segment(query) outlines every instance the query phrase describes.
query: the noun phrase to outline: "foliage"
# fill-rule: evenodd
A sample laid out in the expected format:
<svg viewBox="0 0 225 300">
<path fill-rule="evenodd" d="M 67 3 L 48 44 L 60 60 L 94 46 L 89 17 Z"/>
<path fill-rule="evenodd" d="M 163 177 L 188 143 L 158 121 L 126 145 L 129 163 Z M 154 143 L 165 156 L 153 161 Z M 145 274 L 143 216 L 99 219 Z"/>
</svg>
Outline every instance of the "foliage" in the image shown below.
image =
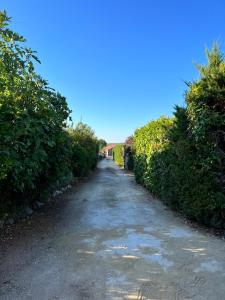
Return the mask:
<svg viewBox="0 0 225 300">
<path fill-rule="evenodd" d="M 72 170 L 75 177 L 86 176 L 90 170 L 95 168 L 97 161 L 97 156 L 99 148 L 99 143 L 92 129 L 87 125 L 80 122 L 74 129 L 69 129 L 69 133 L 72 140 Z"/>
<path fill-rule="evenodd" d="M 62 176 L 69 171 L 69 152 L 68 147 L 65 147 L 69 142 L 68 136 L 64 129 L 66 125 L 66 121 L 70 113 L 65 98 L 48 87 L 47 82 L 35 73 L 33 61 L 39 61 L 31 49 L 22 46 L 24 38 L 15 33 L 8 28 L 9 19 L 5 12 L 0 12 L 0 19 L 0 102 L 0 171 L 0 191 L 3 196 L 1 199 L 0 210 L 4 211 L 15 205 L 14 200 L 16 194 L 17 200 L 17 204 L 22 201 L 30 199 L 39 195 L 41 191 L 47 187 L 60 176 Z"/>
<path fill-rule="evenodd" d="M 130 136 L 126 138 L 125 143 L 127 145 L 133 145 L 133 136 Z"/>
<path fill-rule="evenodd" d="M 101 139 L 98 140 L 99 147 L 99 151 L 101 151 L 107 144 L 107 142 L 105 140 Z"/>
<path fill-rule="evenodd" d="M 6 212 L 10 213 L 20 206 L 29 204 L 40 197 L 42 198 L 49 188 L 62 178 L 67 177 L 70 172 L 73 165 L 73 159 L 77 164 L 80 159 L 82 162 L 79 171 L 79 175 L 86 173 L 89 167 L 93 168 L 95 164 L 95 154 L 91 152 L 93 147 L 96 147 L 96 141 L 92 142 L 93 134 L 89 128 L 79 125 L 72 137 L 66 129 L 70 112 L 65 98 L 48 86 L 46 81 L 36 74 L 34 67 L 34 62 L 39 62 L 35 52 L 24 46 L 25 39 L 18 34 L 12 31 L 9 26 L 10 19 L 3 10 L 0 14 L 0 58 L 0 191 L 1 195 L 0 206 L 0 218 L 4 216 Z M 86 165 L 82 171 L 84 159 L 86 161 Z M 80 141 L 79 147 L 74 145 Z"/>
<path fill-rule="evenodd" d="M 134 152 L 133 145 L 129 144 L 127 144 L 127 146 L 126 144 L 124 148 L 125 156 L 125 168 L 129 170 L 129 171 L 133 171 L 134 167 Z"/>
<path fill-rule="evenodd" d="M 113 150 L 113 158 L 116 164 L 120 166 L 120 167 L 124 167 L 128 169 L 129 170 L 133 170 L 134 160 L 133 148 L 132 145 L 120 144 L 118 145 L 116 145 Z"/>
<path fill-rule="evenodd" d="M 208 222 L 216 226 L 220 226 L 225 223 L 224 217 L 225 211 L 225 189 L 224 184 L 225 180 L 225 63 L 223 55 L 221 54 L 217 45 L 214 45 L 211 52 L 206 50 L 207 62 L 206 66 L 197 65 L 200 72 L 200 79 L 190 84 L 189 89 L 186 93 L 187 112 L 189 133 L 196 148 L 197 169 L 200 174 L 201 182 L 205 179 L 205 195 L 209 201 L 199 198 L 200 207 L 205 206 L 204 201 L 207 205 Z"/>
<path fill-rule="evenodd" d="M 225 107 L 224 103 L 225 95 L 225 62 L 223 57 L 220 53 L 218 47 L 215 45 L 210 53 L 207 49 L 207 56 L 208 62 L 206 66 L 198 66 L 200 73 L 200 79 L 192 83 L 188 83 L 188 89 L 185 95 L 186 104 L 186 108 L 176 107 L 172 124 L 168 124 L 167 130 L 158 120 L 151 122 L 146 126 L 136 131 L 134 139 L 136 152 L 135 155 L 135 173 L 137 181 L 145 185 L 150 191 L 159 196 L 167 204 L 176 209 L 181 211 L 189 217 L 209 225 L 216 227 L 225 227 L 225 192 L 224 188 L 225 176 Z"/>
<path fill-rule="evenodd" d="M 116 164 L 122 167 L 124 166 L 124 146 L 123 144 L 120 144 L 116 145 L 113 149 L 113 158 Z"/>
<path fill-rule="evenodd" d="M 155 152 L 159 152 L 163 150 L 168 142 L 166 136 L 166 134 L 173 124 L 173 120 L 170 118 L 161 116 L 158 120 L 149 122 L 148 124 L 136 130 L 134 135 L 135 157 L 134 169 L 135 175 L 137 182 L 144 184 L 147 188 L 151 186 L 151 171 L 149 168 L 149 163 L 152 156 Z"/>
</svg>

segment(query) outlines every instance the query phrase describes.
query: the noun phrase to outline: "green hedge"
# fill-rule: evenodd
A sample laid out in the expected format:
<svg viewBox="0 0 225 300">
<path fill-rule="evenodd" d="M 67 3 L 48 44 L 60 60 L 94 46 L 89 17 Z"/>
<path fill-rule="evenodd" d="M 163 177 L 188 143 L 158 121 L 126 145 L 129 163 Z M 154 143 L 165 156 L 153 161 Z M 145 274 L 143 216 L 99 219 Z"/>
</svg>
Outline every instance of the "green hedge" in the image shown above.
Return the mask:
<svg viewBox="0 0 225 300">
<path fill-rule="evenodd" d="M 0 219 L 12 213 L 19 207 L 32 204 L 36 199 L 43 198 L 55 183 L 65 180 L 73 170 L 75 176 L 81 176 L 87 173 L 89 169 L 94 167 L 96 163 L 96 140 L 89 127 L 79 125 L 72 134 L 66 130 L 70 112 L 65 98 L 48 86 L 47 82 L 36 73 L 34 67 L 34 62 L 38 62 L 38 58 L 32 50 L 23 46 L 24 39 L 8 27 L 10 21 L 5 12 L 0 12 L 0 130 L 0 191 L 1 195 L 0 204 Z M 77 134 L 79 130 L 80 134 L 78 139 Z"/>
<path fill-rule="evenodd" d="M 206 66 L 198 66 L 200 73 L 200 79 L 192 83 L 188 83 L 188 89 L 185 94 L 186 108 L 176 107 L 173 119 L 161 118 L 148 124 L 135 132 L 134 141 L 136 151 L 135 156 L 135 174 L 137 181 L 141 183 L 145 186 L 152 192 L 157 195 L 167 204 L 188 216 L 205 224 L 220 228 L 225 228 L 225 124 L 225 62 L 216 45 L 211 52 L 207 51 L 207 56 L 208 62 Z"/>
<path fill-rule="evenodd" d="M 94 134 L 91 128 L 85 124 L 80 123 L 74 128 L 69 131 L 72 141 L 72 165 L 71 165 L 74 177 L 79 177 L 86 176 L 90 170 L 94 169 L 96 165 L 99 148 L 99 143 Z"/>
<path fill-rule="evenodd" d="M 123 144 L 120 144 L 116 145 L 113 149 L 113 159 L 117 165 L 122 166 L 120 167 L 124 167 L 124 146 Z"/>
<path fill-rule="evenodd" d="M 113 158 L 116 164 L 122 167 L 124 167 L 131 171 L 133 171 L 134 165 L 134 157 L 133 146 L 131 145 L 121 144 L 116 146 L 115 146 L 113 150 Z M 127 160 L 127 161 L 124 160 L 128 159 Z"/>
<path fill-rule="evenodd" d="M 165 148 L 168 143 L 168 138 L 167 140 L 166 134 L 173 124 L 172 118 L 162 117 L 157 120 L 149 122 L 148 124 L 141 128 L 136 130 L 134 136 L 135 157 L 134 166 L 135 177 L 137 182 L 141 183 L 145 186 L 150 189 L 152 184 L 150 164 L 151 159 L 154 153 L 161 152 Z"/>
<path fill-rule="evenodd" d="M 133 145 L 126 145 L 125 148 L 125 155 L 127 158 L 127 162 L 125 167 L 130 171 L 133 171 L 134 167 L 134 152 Z"/>
</svg>

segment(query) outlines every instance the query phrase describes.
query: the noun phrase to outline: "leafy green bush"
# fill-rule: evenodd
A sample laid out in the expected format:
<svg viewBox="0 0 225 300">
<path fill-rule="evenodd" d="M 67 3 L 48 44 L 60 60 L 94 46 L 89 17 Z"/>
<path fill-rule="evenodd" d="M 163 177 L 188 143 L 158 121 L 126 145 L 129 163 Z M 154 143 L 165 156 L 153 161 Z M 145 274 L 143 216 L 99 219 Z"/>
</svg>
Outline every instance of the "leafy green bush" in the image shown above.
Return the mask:
<svg viewBox="0 0 225 300">
<path fill-rule="evenodd" d="M 168 142 L 166 134 L 171 127 L 173 123 L 173 119 L 166 117 L 160 117 L 158 120 L 152 121 L 143 127 L 136 130 L 134 136 L 135 158 L 134 165 L 134 169 L 135 175 L 137 182 L 141 183 L 146 187 L 150 188 L 151 184 L 151 170 L 149 166 L 150 161 L 154 153 L 162 151 L 166 146 Z"/>
<path fill-rule="evenodd" d="M 124 167 L 124 146 L 123 144 L 120 144 L 116 145 L 113 149 L 113 159 L 117 165 L 122 166 L 120 167 Z"/>
<path fill-rule="evenodd" d="M 77 177 L 86 176 L 90 170 L 95 168 L 97 162 L 97 158 L 99 147 L 99 143 L 92 130 L 88 125 L 82 123 L 78 123 L 75 129 L 70 129 L 69 132 L 72 142 L 72 160 L 71 165 L 74 176 Z"/>
<path fill-rule="evenodd" d="M 200 79 L 192 83 L 188 83 L 188 90 L 185 96 L 186 104 L 186 108 L 176 107 L 173 120 L 160 119 L 152 122 L 140 129 L 136 131 L 134 138 L 135 147 L 136 151 L 135 156 L 135 174 L 137 181 L 143 184 L 152 192 L 160 197 L 167 204 L 183 213 L 189 217 L 209 225 L 216 227 L 225 228 L 225 189 L 224 185 L 225 179 L 225 86 L 225 62 L 223 57 L 220 53 L 218 47 L 214 46 L 211 52 L 207 51 L 208 64 L 205 66 L 198 66 L 200 73 Z"/>
<path fill-rule="evenodd" d="M 0 204 L 0 218 L 4 217 L 6 213 L 12 214 L 18 207 L 30 204 L 35 200 L 44 197 L 52 186 L 70 176 L 72 167 L 75 176 L 85 175 L 90 168 L 94 168 L 96 162 L 97 142 L 90 128 L 85 125 L 79 124 L 71 135 L 66 128 L 70 112 L 65 98 L 49 87 L 46 81 L 36 74 L 34 67 L 34 62 L 39 62 L 34 52 L 30 49 L 23 46 L 25 39 L 13 31 L 8 27 L 10 20 L 5 12 L 0 12 L 0 127 L 0 191 L 1 195 Z"/>
<path fill-rule="evenodd" d="M 121 144 L 115 146 L 113 150 L 113 158 L 116 164 L 128 170 L 133 171 L 134 166 L 134 162 L 133 143 L 133 136 L 129 136 L 125 141 L 125 143 Z"/>
<path fill-rule="evenodd" d="M 68 147 L 64 147 L 69 143 L 69 137 L 64 129 L 70 113 L 65 98 L 48 87 L 47 82 L 34 72 L 34 68 L 33 61 L 38 61 L 34 53 L 31 49 L 23 47 L 24 38 L 15 33 L 8 28 L 9 19 L 5 12 L 0 12 L 0 19 L 0 119 L 0 191 L 1 193 L 0 212 L 7 211 L 11 208 L 22 203 L 30 201 L 39 196 L 42 191 L 58 178 L 69 172 L 69 152 Z"/>
<path fill-rule="evenodd" d="M 225 188 L 224 184 L 225 172 L 225 89 L 225 63 L 223 55 L 220 53 L 219 48 L 215 45 L 211 52 L 206 51 L 208 61 L 206 66 L 197 66 L 200 72 L 200 79 L 190 84 L 187 92 L 186 92 L 187 114 L 189 125 L 189 133 L 196 148 L 196 155 L 197 165 L 196 169 L 200 175 L 201 184 L 205 180 L 203 192 L 208 199 L 201 197 L 195 205 L 201 209 L 206 207 L 207 211 L 207 222 L 215 226 L 225 226 Z"/>
</svg>

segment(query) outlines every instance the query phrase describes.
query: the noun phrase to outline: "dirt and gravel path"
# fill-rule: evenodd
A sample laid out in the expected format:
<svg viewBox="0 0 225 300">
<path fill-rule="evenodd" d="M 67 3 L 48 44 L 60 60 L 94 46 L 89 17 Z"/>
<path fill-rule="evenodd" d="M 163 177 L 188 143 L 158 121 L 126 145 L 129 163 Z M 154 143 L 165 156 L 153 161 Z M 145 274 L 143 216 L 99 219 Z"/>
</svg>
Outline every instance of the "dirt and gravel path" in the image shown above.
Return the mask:
<svg viewBox="0 0 225 300">
<path fill-rule="evenodd" d="M 159 201 L 152 198 L 147 191 L 135 183 L 133 176 L 121 170 L 111 161 L 103 160 L 94 175 L 78 188 L 60 198 L 53 206 L 38 212 L 27 222 L 12 226 L 5 240 L 1 240 L 0 251 L 0 299 L 47 299 L 104 300 L 111 299 L 115 300 L 126 299 L 200 299 L 204 300 L 217 299 L 225 299 L 225 241 L 203 231 L 199 231 L 186 225 L 184 221 L 174 214 Z"/>
</svg>

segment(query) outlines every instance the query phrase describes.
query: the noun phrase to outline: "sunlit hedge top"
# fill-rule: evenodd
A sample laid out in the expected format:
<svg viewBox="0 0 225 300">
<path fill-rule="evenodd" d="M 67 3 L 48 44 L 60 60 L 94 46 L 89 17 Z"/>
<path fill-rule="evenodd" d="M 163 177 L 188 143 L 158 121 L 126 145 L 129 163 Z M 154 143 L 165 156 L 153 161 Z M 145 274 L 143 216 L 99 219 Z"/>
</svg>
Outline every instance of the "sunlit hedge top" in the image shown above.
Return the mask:
<svg viewBox="0 0 225 300">
<path fill-rule="evenodd" d="M 173 118 L 165 117 L 163 116 L 158 119 L 150 122 L 146 125 L 136 130 L 134 136 L 134 142 L 136 155 L 142 154 L 146 154 L 148 156 L 159 149 L 164 145 L 165 145 L 166 138 L 166 134 L 173 124 Z"/>
</svg>

